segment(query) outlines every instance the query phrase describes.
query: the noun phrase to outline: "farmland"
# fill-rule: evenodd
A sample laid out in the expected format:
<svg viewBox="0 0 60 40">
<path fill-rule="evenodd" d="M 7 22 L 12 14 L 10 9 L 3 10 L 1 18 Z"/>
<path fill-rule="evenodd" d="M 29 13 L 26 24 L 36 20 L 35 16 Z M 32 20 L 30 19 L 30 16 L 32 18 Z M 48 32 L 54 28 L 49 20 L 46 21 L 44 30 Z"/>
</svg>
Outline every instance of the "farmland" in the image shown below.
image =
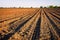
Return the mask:
<svg viewBox="0 0 60 40">
<path fill-rule="evenodd" d="M 0 8 L 0 40 L 60 40 L 60 9 L 58 8 Z"/>
</svg>

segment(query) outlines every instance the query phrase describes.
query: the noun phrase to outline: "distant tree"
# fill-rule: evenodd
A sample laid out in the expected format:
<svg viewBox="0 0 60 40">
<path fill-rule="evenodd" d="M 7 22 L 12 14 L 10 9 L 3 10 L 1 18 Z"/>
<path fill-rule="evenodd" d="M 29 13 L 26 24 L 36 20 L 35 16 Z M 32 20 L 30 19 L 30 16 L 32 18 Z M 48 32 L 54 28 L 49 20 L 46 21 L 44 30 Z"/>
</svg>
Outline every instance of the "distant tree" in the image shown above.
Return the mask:
<svg viewBox="0 0 60 40">
<path fill-rule="evenodd" d="M 47 8 L 58 8 L 58 6 L 54 6 L 52 5 Z"/>
<path fill-rule="evenodd" d="M 12 7 L 15 8 L 17 7 Z"/>
<path fill-rule="evenodd" d="M 54 8 L 54 6 L 52 5 L 47 8 Z"/>
<path fill-rule="evenodd" d="M 60 6 L 58 7 L 59 9 L 60 7 Z"/>
<path fill-rule="evenodd" d="M 60 8 L 60 6 L 55 7 L 58 8 Z"/>
<path fill-rule="evenodd" d="M 19 8 L 21 8 L 20 6 Z"/>
<path fill-rule="evenodd" d="M 46 8 L 48 7 L 43 7 Z"/>
<path fill-rule="evenodd" d="M 0 7 L 0 8 L 4 8 L 2 7 Z"/>
<path fill-rule="evenodd" d="M 33 8 L 32 6 L 31 8 Z"/>
<path fill-rule="evenodd" d="M 43 8 L 43 6 L 40 6 L 40 8 Z"/>
<path fill-rule="evenodd" d="M 54 6 L 54 8 L 58 8 L 58 6 Z"/>
</svg>

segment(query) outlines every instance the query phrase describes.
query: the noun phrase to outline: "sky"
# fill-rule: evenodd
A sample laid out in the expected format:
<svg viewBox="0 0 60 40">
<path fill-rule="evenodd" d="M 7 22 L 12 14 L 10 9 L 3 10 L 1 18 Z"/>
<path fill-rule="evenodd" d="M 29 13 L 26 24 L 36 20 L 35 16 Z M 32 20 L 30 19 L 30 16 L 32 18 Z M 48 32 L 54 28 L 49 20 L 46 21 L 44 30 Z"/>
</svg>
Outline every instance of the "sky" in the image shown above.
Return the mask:
<svg viewBox="0 0 60 40">
<path fill-rule="evenodd" d="M 60 6 L 60 0 L 0 0 L 0 7 L 35 7 L 46 6 L 53 5 L 56 6 L 54 5 Z"/>
</svg>

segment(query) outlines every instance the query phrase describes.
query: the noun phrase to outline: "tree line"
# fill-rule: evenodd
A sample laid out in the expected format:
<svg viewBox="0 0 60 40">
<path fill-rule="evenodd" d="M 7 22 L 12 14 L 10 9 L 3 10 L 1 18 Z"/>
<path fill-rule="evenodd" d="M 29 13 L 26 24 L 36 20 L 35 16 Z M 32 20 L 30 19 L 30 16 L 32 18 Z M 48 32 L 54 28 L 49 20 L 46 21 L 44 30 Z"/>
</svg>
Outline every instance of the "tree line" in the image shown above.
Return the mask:
<svg viewBox="0 0 60 40">
<path fill-rule="evenodd" d="M 60 8 L 60 6 L 55 6 L 51 5 L 47 7 L 40 6 L 41 9 L 42 8 Z M 1 8 L 26 8 L 24 7 L 0 7 Z M 34 7 L 26 7 L 29 8 L 34 8 Z M 35 9 L 36 8 L 37 8 L 36 6 Z M 39 7 L 38 7 L 38 8 L 39 8 Z"/>
<path fill-rule="evenodd" d="M 60 6 L 55 6 L 51 5 L 47 7 L 40 6 L 40 8 L 60 8 Z"/>
</svg>

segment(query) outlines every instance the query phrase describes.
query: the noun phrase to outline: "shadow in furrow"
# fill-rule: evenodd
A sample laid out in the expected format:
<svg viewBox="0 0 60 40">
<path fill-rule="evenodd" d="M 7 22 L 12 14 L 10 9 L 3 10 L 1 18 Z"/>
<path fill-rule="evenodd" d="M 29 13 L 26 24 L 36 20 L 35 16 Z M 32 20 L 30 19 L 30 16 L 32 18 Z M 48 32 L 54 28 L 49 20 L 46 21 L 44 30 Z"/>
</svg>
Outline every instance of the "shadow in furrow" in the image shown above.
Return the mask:
<svg viewBox="0 0 60 40">
<path fill-rule="evenodd" d="M 39 10 L 34 14 L 34 15 L 22 23 L 14 30 L 12 31 L 14 32 L 8 33 L 9 34 L 2 36 L 4 37 L 0 39 L 1 40 L 8 40 L 11 36 L 12 38 L 12 34 L 13 36 L 18 30 L 19 32 L 20 28 L 32 18 L 34 17 Z"/>
<path fill-rule="evenodd" d="M 60 16 L 60 14 L 56 11 L 58 13 L 53 12 L 51 12 L 56 14 L 56 15 Z"/>
<path fill-rule="evenodd" d="M 37 22 L 36 27 L 33 34 L 32 39 L 33 40 L 39 40 L 40 34 L 40 27 L 41 19 L 40 16 Z"/>
<path fill-rule="evenodd" d="M 60 11 L 56 10 L 54 11 L 58 12 L 56 14 L 60 16 Z"/>
<path fill-rule="evenodd" d="M 4 37 L 0 39 L 1 40 L 8 40 L 11 36 L 12 38 L 12 34 L 13 35 L 18 31 L 19 31 L 22 26 L 26 23 L 33 17 L 37 14 L 35 13 L 34 15 L 25 21 L 16 28 L 13 32 L 6 35 L 4 35 Z"/>
<path fill-rule="evenodd" d="M 59 37 L 60 37 L 60 30 L 55 23 L 51 20 L 49 16 L 45 13 L 45 14 L 49 20 L 53 27 L 56 31 Z"/>
<path fill-rule="evenodd" d="M 0 23 L 4 22 L 5 21 L 11 20 L 15 18 L 17 17 L 15 17 L 13 18 L 7 19 L 0 21 Z"/>
<path fill-rule="evenodd" d="M 14 21 L 9 23 L 9 25 L 10 25 L 17 21 L 18 20 L 14 20 Z"/>
<path fill-rule="evenodd" d="M 50 40 L 57 40 L 59 39 L 55 36 L 53 36 L 53 33 L 52 33 L 50 28 L 49 27 L 51 37 Z"/>
<path fill-rule="evenodd" d="M 56 18 L 60 20 L 60 18 L 56 16 L 51 13 L 50 14 L 52 15 Z"/>
</svg>

